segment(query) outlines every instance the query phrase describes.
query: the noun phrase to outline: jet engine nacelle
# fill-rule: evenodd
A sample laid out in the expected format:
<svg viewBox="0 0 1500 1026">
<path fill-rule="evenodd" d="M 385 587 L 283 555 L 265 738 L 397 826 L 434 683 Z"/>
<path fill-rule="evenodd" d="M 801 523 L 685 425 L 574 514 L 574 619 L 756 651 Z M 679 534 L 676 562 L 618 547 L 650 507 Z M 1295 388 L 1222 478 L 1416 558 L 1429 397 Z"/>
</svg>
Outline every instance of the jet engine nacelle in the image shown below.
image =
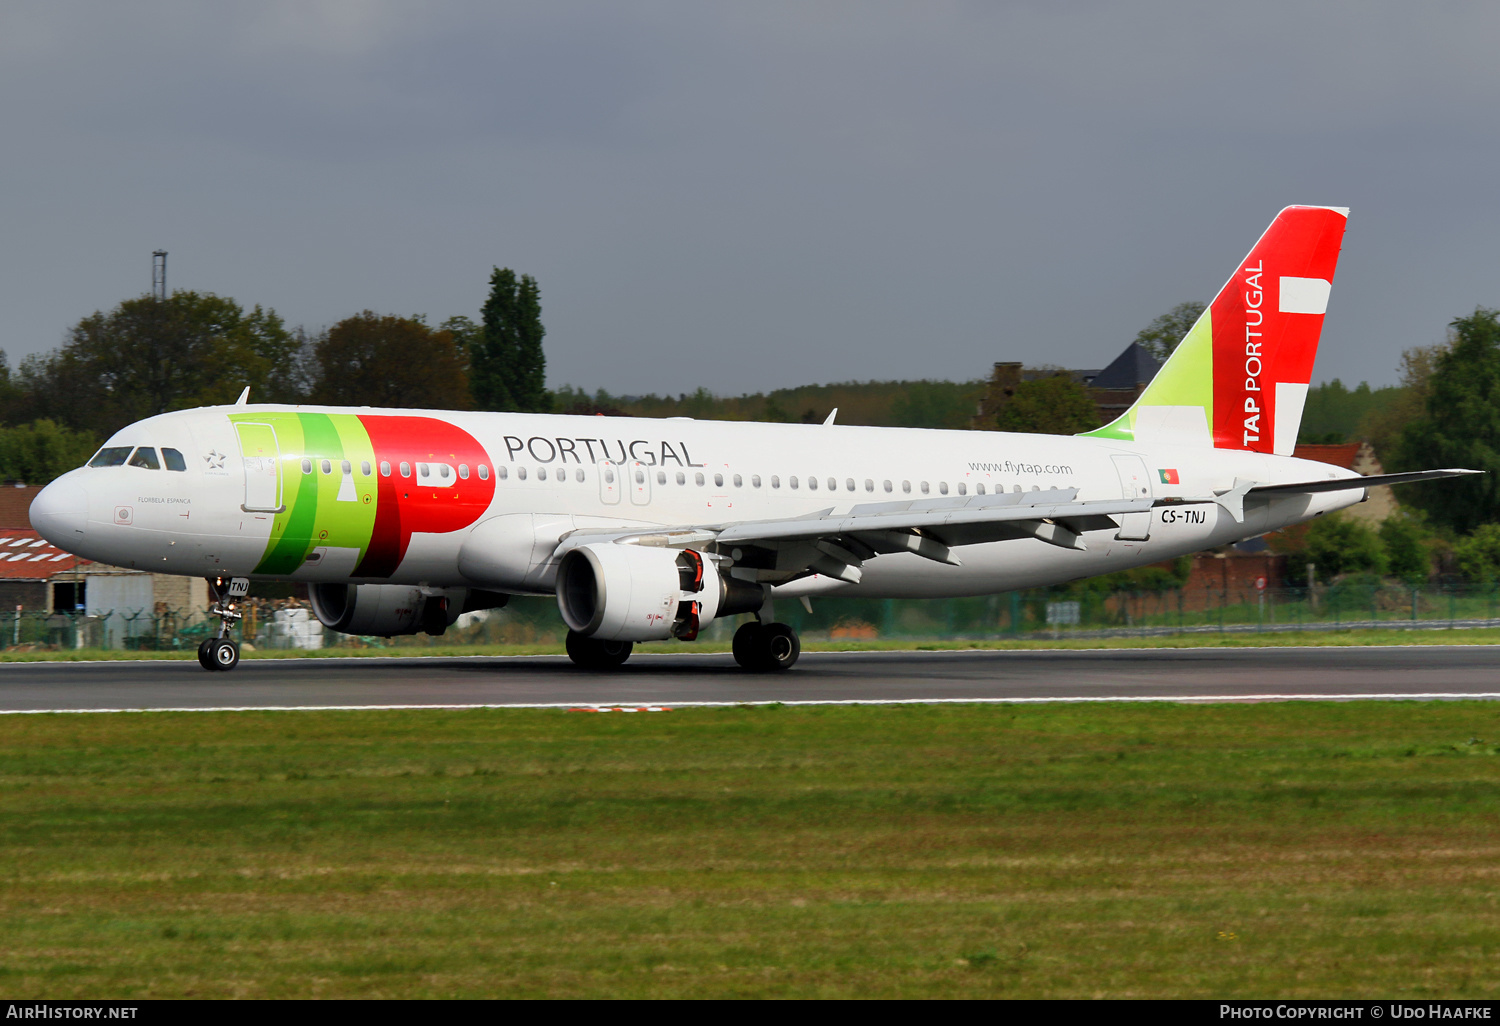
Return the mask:
<svg viewBox="0 0 1500 1026">
<path fill-rule="evenodd" d="M 557 595 L 560 611 L 569 628 L 582 635 L 603 640 L 634 641 L 660 640 L 672 637 L 693 641 L 701 627 L 717 617 L 758 610 L 765 599 L 763 586 L 722 576 L 700 552 L 629 544 L 603 543 L 578 547 L 566 553 L 558 566 Z"/>
<path fill-rule="evenodd" d="M 440 636 L 458 617 L 465 607 L 466 589 L 446 589 L 437 594 L 426 594 L 420 587 L 397 585 L 353 585 L 320 583 L 309 585 L 309 596 L 314 613 L 327 628 L 344 633 L 387 637 L 422 632 Z"/>
</svg>

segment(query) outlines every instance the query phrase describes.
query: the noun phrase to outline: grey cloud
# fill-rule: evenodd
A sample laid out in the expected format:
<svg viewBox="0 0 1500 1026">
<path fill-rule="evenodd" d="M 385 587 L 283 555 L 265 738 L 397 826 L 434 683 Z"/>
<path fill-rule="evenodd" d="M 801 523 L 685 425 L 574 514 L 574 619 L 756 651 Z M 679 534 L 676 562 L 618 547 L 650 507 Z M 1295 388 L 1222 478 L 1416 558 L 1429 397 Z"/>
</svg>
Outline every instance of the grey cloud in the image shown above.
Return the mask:
<svg viewBox="0 0 1500 1026">
<path fill-rule="evenodd" d="M 1486 5 L 1260 4 L 1235 8 L 1184 4 L 313 4 L 10 4 L 0 16 L 0 112 L 5 128 L 0 344 L 15 354 L 51 347 L 72 320 L 145 288 L 151 248 L 171 249 L 173 282 L 267 304 L 312 328 L 363 308 L 444 316 L 477 310 L 492 263 L 534 272 L 542 283 L 553 380 L 624 391 L 742 390 L 845 377 L 980 376 L 994 358 L 1098 366 L 1157 313 L 1187 298 L 1208 298 L 1279 206 L 1300 201 L 1355 207 L 1317 373 L 1389 382 L 1400 349 L 1440 338 L 1445 322 L 1496 296 L 1496 65 L 1489 52 L 1500 14 Z"/>
</svg>

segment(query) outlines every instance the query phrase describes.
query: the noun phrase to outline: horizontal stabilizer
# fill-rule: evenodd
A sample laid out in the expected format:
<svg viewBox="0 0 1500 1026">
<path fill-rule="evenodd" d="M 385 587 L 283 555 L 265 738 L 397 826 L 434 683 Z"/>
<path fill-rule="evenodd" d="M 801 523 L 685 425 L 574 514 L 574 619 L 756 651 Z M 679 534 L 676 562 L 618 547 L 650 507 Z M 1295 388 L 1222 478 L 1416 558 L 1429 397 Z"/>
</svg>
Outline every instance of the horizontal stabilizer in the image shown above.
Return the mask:
<svg viewBox="0 0 1500 1026">
<path fill-rule="evenodd" d="M 1250 490 L 1250 495 L 1262 495 L 1274 493 L 1310 493 L 1359 489 L 1384 485 L 1388 486 L 1484 473 L 1480 471 L 1464 469 L 1438 469 L 1416 472 L 1398 473 L 1285 484 L 1259 485 Z"/>
</svg>

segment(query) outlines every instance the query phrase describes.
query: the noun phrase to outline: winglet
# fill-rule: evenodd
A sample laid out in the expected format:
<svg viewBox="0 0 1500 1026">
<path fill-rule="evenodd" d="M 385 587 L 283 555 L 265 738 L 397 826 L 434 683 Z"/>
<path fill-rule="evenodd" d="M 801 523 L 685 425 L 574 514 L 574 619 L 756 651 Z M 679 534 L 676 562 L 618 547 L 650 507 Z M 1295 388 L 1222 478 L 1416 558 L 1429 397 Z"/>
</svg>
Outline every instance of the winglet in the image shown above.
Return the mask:
<svg viewBox="0 0 1500 1026">
<path fill-rule="evenodd" d="M 838 407 L 834 407 L 823 423 L 823 426 L 829 426 L 834 424 L 834 421 L 838 411 Z"/>
<path fill-rule="evenodd" d="M 250 386 L 247 385 L 243 390 L 235 404 L 237 406 L 243 406 L 247 405 L 248 398 L 250 391 Z"/>
</svg>

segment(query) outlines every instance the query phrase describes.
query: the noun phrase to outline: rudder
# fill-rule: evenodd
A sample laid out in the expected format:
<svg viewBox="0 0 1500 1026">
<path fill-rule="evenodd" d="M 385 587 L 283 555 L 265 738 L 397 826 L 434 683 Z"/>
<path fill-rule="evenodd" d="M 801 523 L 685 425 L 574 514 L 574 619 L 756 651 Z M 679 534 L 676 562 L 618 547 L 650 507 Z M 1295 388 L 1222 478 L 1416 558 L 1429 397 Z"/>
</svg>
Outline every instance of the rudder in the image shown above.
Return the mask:
<svg viewBox="0 0 1500 1026">
<path fill-rule="evenodd" d="M 1295 445 L 1349 209 L 1291 205 L 1282 210 L 1135 403 L 1115 421 L 1085 435 L 1148 442 L 1171 442 L 1290 455 Z"/>
</svg>

